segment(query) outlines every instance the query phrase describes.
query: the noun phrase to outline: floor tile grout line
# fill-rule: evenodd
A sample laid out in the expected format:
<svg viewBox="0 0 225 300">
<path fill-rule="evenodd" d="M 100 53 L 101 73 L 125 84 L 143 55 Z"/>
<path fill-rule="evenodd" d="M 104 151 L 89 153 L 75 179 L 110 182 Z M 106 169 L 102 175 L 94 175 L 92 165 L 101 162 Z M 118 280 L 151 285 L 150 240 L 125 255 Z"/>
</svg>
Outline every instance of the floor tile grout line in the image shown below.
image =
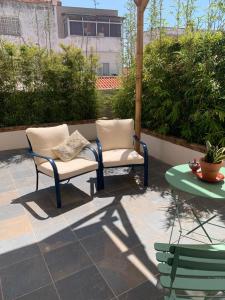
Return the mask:
<svg viewBox="0 0 225 300">
<path fill-rule="evenodd" d="M 2 284 L 1 277 L 0 279 L 0 295 L 2 296 L 2 300 L 4 300 L 4 297 Z"/>
<path fill-rule="evenodd" d="M 21 298 L 27 295 L 29 295 L 37 291 L 38 291 L 43 288 L 50 286 L 50 284 L 45 284 L 47 285 L 44 285 L 27 293 L 21 295 L 12 299 L 12 300 L 16 300 Z"/>
<path fill-rule="evenodd" d="M 0 268 L 0 271 L 13 266 L 17 264 L 21 263 L 34 258 L 40 256 L 40 253 L 39 253 L 37 254 L 36 254 L 30 257 L 26 258 L 20 260 L 15 262 L 16 263 L 12 263 L 6 266 Z M 32 245 L 34 245 L 33 243 Z"/>
<path fill-rule="evenodd" d="M 131 288 L 126 291 L 125 291 L 117 296 L 118 298 L 123 295 L 130 292 L 131 291 L 135 289 L 148 282 L 150 280 L 145 280 L 147 281 L 144 281 L 140 283 L 136 286 Z"/>
<path fill-rule="evenodd" d="M 116 299 L 123 294 L 124 294 L 130 291 L 131 290 L 132 290 L 145 283 L 145 282 L 149 282 L 148 281 L 147 279 L 143 281 L 136 286 L 129 289 L 118 295 L 115 294 L 113 290 L 113 293 L 115 295 Z M 102 273 L 99 269 L 97 265 L 97 261 L 95 264 L 95 262 L 91 257 L 85 247 L 82 243 L 82 241 L 80 241 L 83 246 L 84 250 L 86 250 L 86 252 L 90 258 L 93 262 L 99 272 L 102 276 L 105 281 L 107 282 L 110 287 L 111 287 L 107 281 L 104 277 Z M 128 249 L 128 251 L 129 251 L 135 248 L 141 246 L 139 245 L 143 245 L 140 243 Z M 159 273 L 155 274 L 158 275 L 158 274 Z M 110 289 L 114 290 L 112 288 Z"/>
<path fill-rule="evenodd" d="M 104 277 L 102 273 L 99 269 L 97 265 L 90 255 L 89 254 L 85 247 L 84 246 L 80 240 L 79 242 L 81 246 L 84 250 L 87 255 L 93 264 L 96 268 L 102 278 L 112 293 L 115 299 L 116 297 L 117 299 L 117 296 L 109 283 Z"/>
<path fill-rule="evenodd" d="M 46 266 L 47 270 L 49 274 L 53 285 L 55 289 L 57 295 L 59 299 L 60 300 L 61 300 L 61 298 L 56 286 L 53 278 L 50 272 L 49 268 L 45 259 L 44 255 L 41 253 L 43 259 Z"/>
<path fill-rule="evenodd" d="M 41 254 L 41 256 L 43 260 L 45 265 L 48 272 L 53 285 L 55 289 L 57 295 L 59 299 L 60 300 L 61 300 L 61 298 L 56 287 L 55 283 L 51 274 L 48 266 L 43 253 L 41 251 L 39 243 L 37 242 L 37 245 Z M 32 228 L 33 232 L 36 238 L 37 241 L 37 237 L 37 236 L 33 228 L 32 226 Z"/>
</svg>

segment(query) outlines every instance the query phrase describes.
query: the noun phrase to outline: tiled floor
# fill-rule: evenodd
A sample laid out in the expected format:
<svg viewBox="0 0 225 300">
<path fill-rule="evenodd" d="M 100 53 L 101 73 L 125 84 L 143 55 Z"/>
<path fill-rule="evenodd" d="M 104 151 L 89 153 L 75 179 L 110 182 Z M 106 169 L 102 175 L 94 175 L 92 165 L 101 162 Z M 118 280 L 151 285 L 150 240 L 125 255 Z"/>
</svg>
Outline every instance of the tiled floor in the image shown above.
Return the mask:
<svg viewBox="0 0 225 300">
<path fill-rule="evenodd" d="M 90 173 L 76 178 L 62 186 L 63 209 L 56 209 L 53 182 L 51 178 L 40 175 L 40 190 L 35 193 L 35 171 L 33 163 L 26 155 L 24 151 L 0 152 L 0 300 L 11 300 L 15 299 L 26 300 L 111 300 L 146 300 L 163 299 L 163 291 L 158 283 L 157 263 L 155 258 L 154 243 L 158 241 L 168 242 L 174 214 L 174 204 L 172 200 L 169 187 L 164 178 L 164 173 L 170 167 L 150 157 L 149 172 L 149 187 L 144 189 L 142 183 L 142 170 L 138 169 L 106 170 L 105 191 L 96 192 L 95 185 L 95 173 Z M 225 218 L 225 203 L 194 198 L 183 193 L 180 196 L 183 201 L 182 208 L 182 221 L 186 229 L 195 227 L 190 210 L 191 205 L 204 218 L 217 212 L 218 216 L 214 223 L 224 226 Z M 223 228 L 207 225 L 208 231 L 213 233 L 219 239 L 225 237 Z M 204 243 L 205 238 L 200 229 L 190 237 Z M 173 240 L 178 239 L 178 227 L 175 223 Z M 183 238 L 183 242 L 189 242 L 194 240 Z"/>
</svg>

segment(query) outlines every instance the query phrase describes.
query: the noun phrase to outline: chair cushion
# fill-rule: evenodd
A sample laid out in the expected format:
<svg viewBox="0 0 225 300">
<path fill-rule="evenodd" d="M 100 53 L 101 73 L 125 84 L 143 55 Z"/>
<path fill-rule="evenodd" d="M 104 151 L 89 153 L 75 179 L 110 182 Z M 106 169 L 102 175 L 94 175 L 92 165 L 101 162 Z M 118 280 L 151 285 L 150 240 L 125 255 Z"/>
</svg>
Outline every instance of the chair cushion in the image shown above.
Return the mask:
<svg viewBox="0 0 225 300">
<path fill-rule="evenodd" d="M 95 161 L 90 160 L 82 158 L 76 158 L 70 161 L 64 162 L 60 160 L 55 160 L 56 165 L 58 170 L 60 180 L 61 180 L 73 177 L 88 172 L 98 169 L 98 163 Z M 38 170 L 45 174 L 49 176 L 54 177 L 54 175 L 52 167 L 50 163 L 46 162 L 38 165 Z"/>
<path fill-rule="evenodd" d="M 51 127 L 27 128 L 26 133 L 31 144 L 33 151 L 37 153 L 38 154 L 49 157 L 54 159 L 57 157 L 56 156 L 52 150 L 52 148 L 58 145 L 64 141 L 65 139 L 69 137 L 68 125 L 64 124 L 63 125 Z M 35 158 L 35 162 L 38 164 L 47 161 L 39 158 Z"/>
<path fill-rule="evenodd" d="M 90 144 L 90 142 L 80 134 L 78 130 L 77 130 L 71 134 L 72 135 L 67 138 L 66 138 L 64 142 L 57 146 L 52 148 L 53 153 L 60 159 L 63 161 L 69 161 L 76 157 L 81 151 L 83 148 L 89 144 Z"/>
<path fill-rule="evenodd" d="M 132 119 L 125 119 L 123 120 L 97 120 L 96 122 L 97 136 L 100 141 L 102 145 L 102 149 L 103 151 L 115 149 L 132 149 L 133 147 L 134 122 Z"/>
<path fill-rule="evenodd" d="M 145 159 L 134 150 L 130 149 L 114 149 L 116 150 L 111 150 L 105 151 L 101 154 L 103 154 L 103 163 L 104 167 L 110 167 L 127 165 L 136 164 L 143 164 Z"/>
</svg>

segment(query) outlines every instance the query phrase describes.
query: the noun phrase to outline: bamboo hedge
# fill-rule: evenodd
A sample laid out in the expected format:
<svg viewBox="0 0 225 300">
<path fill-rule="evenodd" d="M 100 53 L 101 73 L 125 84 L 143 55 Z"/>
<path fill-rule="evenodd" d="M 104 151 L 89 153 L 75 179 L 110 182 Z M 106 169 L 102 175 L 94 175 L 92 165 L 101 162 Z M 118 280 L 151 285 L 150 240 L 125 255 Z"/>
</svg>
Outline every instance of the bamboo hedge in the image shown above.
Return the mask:
<svg viewBox="0 0 225 300">
<path fill-rule="evenodd" d="M 186 141 L 204 144 L 206 140 L 225 146 L 225 33 L 200 32 L 192 33 L 190 32 L 178 38 L 170 38 L 166 37 L 151 43 L 146 47 L 144 57 L 143 92 L 142 121 L 142 126 L 165 135 L 170 135 L 186 139 Z M 134 117 L 135 91 L 135 73 L 133 67 L 128 77 L 124 78 L 124 85 L 115 98 L 114 105 L 115 114 L 121 118 Z"/>
<path fill-rule="evenodd" d="M 60 53 L 48 52 L 35 46 L 26 45 L 18 46 L 4 42 L 0 42 L 0 127 L 8 126 L 25 125 L 58 122 L 63 122 L 77 120 L 92 119 L 96 117 L 96 95 L 95 84 L 96 58 L 92 55 L 86 59 L 78 48 L 62 46 Z"/>
</svg>

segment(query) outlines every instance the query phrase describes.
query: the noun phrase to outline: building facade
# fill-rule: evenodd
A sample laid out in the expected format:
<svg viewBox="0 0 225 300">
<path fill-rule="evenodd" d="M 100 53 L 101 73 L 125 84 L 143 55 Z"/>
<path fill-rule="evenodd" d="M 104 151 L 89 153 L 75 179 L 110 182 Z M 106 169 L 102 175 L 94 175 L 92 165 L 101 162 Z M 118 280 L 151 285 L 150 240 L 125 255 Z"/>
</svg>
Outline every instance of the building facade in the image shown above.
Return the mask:
<svg viewBox="0 0 225 300">
<path fill-rule="evenodd" d="M 92 52 L 98 56 L 99 60 L 99 74 L 104 76 L 109 75 L 118 75 L 121 69 L 121 65 L 122 43 L 121 39 L 122 35 L 122 18 L 118 16 L 118 11 L 114 10 L 94 9 L 57 6 L 59 41 L 64 44 L 71 44 L 81 48 L 84 54 L 88 56 Z"/>
<path fill-rule="evenodd" d="M 0 39 L 5 39 L 17 43 L 30 43 L 38 45 L 42 47 L 55 50 L 60 52 L 60 44 L 73 45 L 81 49 L 86 57 L 91 53 L 96 54 L 99 60 L 98 74 L 105 76 L 117 75 L 121 72 L 122 36 L 122 24 L 123 18 L 118 16 L 118 11 L 114 10 L 96 9 L 72 7 L 63 7 L 60 2 L 56 0 L 0 0 Z"/>
<path fill-rule="evenodd" d="M 0 0 L 0 39 L 6 40 L 20 44 L 29 43 L 38 45 L 41 47 L 45 47 L 49 49 L 56 49 L 58 36 L 57 19 L 56 6 L 51 3 L 53 2 L 44 1 L 26 0 L 22 1 L 6 0 Z"/>
<path fill-rule="evenodd" d="M 160 34 L 171 37 L 175 37 L 183 35 L 185 33 L 185 29 L 183 28 L 179 28 L 177 29 L 173 27 L 165 27 L 161 28 L 156 28 L 151 31 L 145 31 L 144 34 L 144 45 L 146 45 L 150 43 L 155 40 L 160 38 Z"/>
</svg>

